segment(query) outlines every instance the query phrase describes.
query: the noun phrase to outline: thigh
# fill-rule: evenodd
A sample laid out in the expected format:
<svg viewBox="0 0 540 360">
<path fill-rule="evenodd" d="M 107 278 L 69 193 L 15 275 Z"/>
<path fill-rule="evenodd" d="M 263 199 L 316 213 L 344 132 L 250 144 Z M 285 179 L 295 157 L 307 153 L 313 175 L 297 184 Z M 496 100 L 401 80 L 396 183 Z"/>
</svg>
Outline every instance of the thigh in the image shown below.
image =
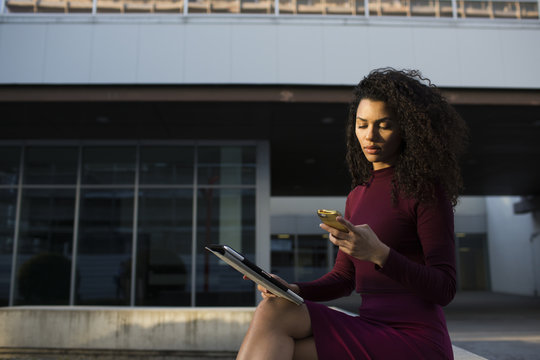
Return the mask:
<svg viewBox="0 0 540 360">
<path fill-rule="evenodd" d="M 305 304 L 297 305 L 285 299 L 276 297 L 264 299 L 259 305 L 256 310 L 254 320 L 257 325 L 261 325 L 279 329 L 294 339 L 303 339 L 312 336 L 311 321 L 309 312 Z"/>
<path fill-rule="evenodd" d="M 316 349 L 315 341 L 312 335 L 310 337 L 303 339 L 295 341 L 294 346 L 294 351 L 293 360 L 318 360 L 318 357 Z"/>
</svg>

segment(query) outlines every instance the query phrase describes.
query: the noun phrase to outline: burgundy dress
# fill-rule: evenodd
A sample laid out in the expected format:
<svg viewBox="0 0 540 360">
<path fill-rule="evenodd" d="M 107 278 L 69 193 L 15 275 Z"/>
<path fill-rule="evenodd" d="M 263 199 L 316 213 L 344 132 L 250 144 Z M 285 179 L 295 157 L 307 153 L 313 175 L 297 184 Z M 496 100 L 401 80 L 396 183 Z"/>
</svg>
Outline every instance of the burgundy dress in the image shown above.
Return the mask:
<svg viewBox="0 0 540 360">
<path fill-rule="evenodd" d="M 451 204 L 440 191 L 436 205 L 426 206 L 414 200 L 400 198 L 396 206 L 391 201 L 391 182 L 394 171 L 393 167 L 375 171 L 369 185 L 356 187 L 347 198 L 345 217 L 355 225 L 368 224 L 381 240 L 392 249 L 383 269 L 370 262 L 359 260 L 339 251 L 333 270 L 319 279 L 311 282 L 298 283 L 310 314 L 318 356 L 320 360 L 329 359 L 424 359 L 428 360 L 453 359 L 453 352 L 442 308 L 452 300 L 455 294 L 455 266 L 453 212 Z M 355 289 L 361 294 L 362 300 L 357 317 L 350 316 L 313 301 L 325 301 L 348 295 Z"/>
</svg>

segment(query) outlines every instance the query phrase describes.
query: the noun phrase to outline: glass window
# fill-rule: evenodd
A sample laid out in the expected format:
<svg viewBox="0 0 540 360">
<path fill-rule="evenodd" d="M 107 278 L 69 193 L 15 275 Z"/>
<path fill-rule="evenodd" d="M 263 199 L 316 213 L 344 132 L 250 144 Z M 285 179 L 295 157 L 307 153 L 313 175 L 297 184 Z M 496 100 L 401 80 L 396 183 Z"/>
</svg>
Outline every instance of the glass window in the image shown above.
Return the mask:
<svg viewBox="0 0 540 360">
<path fill-rule="evenodd" d="M 298 235 L 298 251 L 297 264 L 298 272 L 296 281 L 309 281 L 317 279 L 328 272 L 329 268 L 328 254 L 330 250 L 329 243 L 328 236 L 325 234 L 321 235 Z"/>
<path fill-rule="evenodd" d="M 489 290 L 489 270 L 487 242 L 485 233 L 456 233 L 456 241 L 458 272 L 458 285 L 460 290 L 473 291 L 484 291 Z"/>
<path fill-rule="evenodd" d="M 87 305 L 130 305 L 132 235 L 134 194 L 132 190 L 110 189 L 81 190 L 81 201 L 78 250 L 77 259 L 77 271 L 76 304 Z"/>
<path fill-rule="evenodd" d="M 241 275 L 204 250 L 204 245 L 210 243 L 228 244 L 253 260 L 255 252 L 255 206 L 256 146 L 196 146 L 149 145 L 33 146 L 0 146 L 0 216 L 0 306 L 9 305 L 11 295 L 16 305 L 68 305 L 73 294 L 73 305 L 204 306 L 249 306 L 255 303 L 254 284 L 243 280 Z M 20 212 L 17 246 L 14 250 L 15 220 Z M 132 259 L 134 239 L 133 231 L 137 231 L 136 259 Z M 196 234 L 193 234 L 194 220 L 194 200 L 197 204 Z M 199 179 L 197 199 L 192 198 L 197 175 Z M 138 193 L 134 193 L 137 167 L 139 171 Z M 22 195 L 20 209 L 17 209 L 18 194 Z M 197 242 L 197 249 L 193 249 L 194 235 Z M 136 281 L 132 285 L 132 268 Z M 22 183 L 18 173 L 25 174 Z M 11 273 L 15 262 L 16 274 Z M 72 259 L 75 245 L 76 257 Z M 134 213 L 138 215 L 134 225 Z M 12 286 L 15 294 L 9 294 Z M 70 289 L 73 279 L 75 288 Z"/>
<path fill-rule="evenodd" d="M 193 184 L 193 175 L 194 149 L 190 146 L 152 146 L 150 147 L 141 147 L 140 164 L 140 184 Z"/>
<path fill-rule="evenodd" d="M 337 252 L 337 247 L 329 242 L 327 234 L 302 235 L 282 234 L 274 234 L 271 239 L 271 272 L 290 282 L 297 281 L 312 281 L 326 274 L 332 268 Z"/>
<path fill-rule="evenodd" d="M 47 304 L 61 305 L 69 303 L 69 290 L 71 275 L 71 264 L 74 217 L 75 191 L 71 189 L 31 189 L 23 191 L 20 221 L 20 230 L 18 244 L 17 271 L 17 291 L 16 304 L 49 305 Z"/>
<path fill-rule="evenodd" d="M 24 183 L 27 184 L 75 184 L 77 175 L 78 150 L 77 147 L 52 147 L 41 146 L 37 147 L 27 147 L 25 154 Z"/>
<path fill-rule="evenodd" d="M 255 184 L 256 150 L 254 146 L 205 146 L 199 148 L 198 157 L 198 183 L 212 185 L 244 185 Z"/>
<path fill-rule="evenodd" d="M 175 306 L 189 306 L 191 302 L 192 227 L 192 214 L 193 210 L 192 189 L 182 189 L 171 190 L 166 189 L 140 191 L 139 205 L 137 253 L 137 276 L 136 305 Z"/>
<path fill-rule="evenodd" d="M 295 240 L 294 235 L 288 234 L 279 234 L 271 236 L 271 273 L 276 274 L 288 282 L 292 282 L 296 280 L 295 271 Z"/>
<path fill-rule="evenodd" d="M 17 190 L 12 189 L 4 189 L 0 191 L 0 306 L 7 306 L 9 302 L 9 293 L 11 281 L 11 273 L 13 250 L 13 242 L 15 218 Z"/>
<path fill-rule="evenodd" d="M 108 147 L 87 147 L 83 149 L 82 184 L 134 184 L 135 178 L 135 147 L 106 146 Z"/>
<path fill-rule="evenodd" d="M 2 160 L 0 163 L 0 185 L 14 185 L 18 184 L 19 174 L 20 155 L 21 147 L 0 147 L 0 157 Z"/>
<path fill-rule="evenodd" d="M 200 189 L 198 196 L 197 213 L 197 236 L 198 240 L 197 253 L 197 283 L 196 306 L 254 306 L 254 286 L 252 282 L 246 282 L 238 272 L 204 249 L 205 245 L 213 243 L 220 244 L 225 244 L 242 253 L 252 261 L 254 261 L 255 245 L 255 191 L 251 189 Z"/>
</svg>

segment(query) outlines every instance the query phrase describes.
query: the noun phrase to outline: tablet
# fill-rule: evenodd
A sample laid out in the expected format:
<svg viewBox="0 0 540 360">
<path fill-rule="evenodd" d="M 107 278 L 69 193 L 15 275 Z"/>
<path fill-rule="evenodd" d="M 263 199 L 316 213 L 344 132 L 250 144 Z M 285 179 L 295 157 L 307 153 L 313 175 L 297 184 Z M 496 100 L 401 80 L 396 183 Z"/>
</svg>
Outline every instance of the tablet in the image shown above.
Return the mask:
<svg viewBox="0 0 540 360">
<path fill-rule="evenodd" d="M 265 271 L 247 259 L 241 254 L 230 247 L 225 245 L 216 245 L 212 244 L 205 247 L 206 249 L 214 254 L 241 273 L 248 277 L 258 284 L 264 287 L 276 295 L 284 298 L 298 305 L 304 303 L 303 297 L 301 297 Z"/>
</svg>

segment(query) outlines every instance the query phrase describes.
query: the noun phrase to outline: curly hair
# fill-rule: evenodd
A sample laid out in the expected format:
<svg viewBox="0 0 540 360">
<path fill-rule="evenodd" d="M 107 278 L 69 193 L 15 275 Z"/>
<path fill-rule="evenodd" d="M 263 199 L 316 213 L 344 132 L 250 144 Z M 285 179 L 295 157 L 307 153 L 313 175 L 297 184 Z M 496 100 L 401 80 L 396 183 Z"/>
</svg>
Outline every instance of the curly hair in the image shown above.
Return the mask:
<svg viewBox="0 0 540 360">
<path fill-rule="evenodd" d="M 459 163 L 459 157 L 464 153 L 468 140 L 468 129 L 464 121 L 456 111 L 445 99 L 436 87 L 417 70 L 396 70 L 392 68 L 373 69 L 354 89 L 353 99 L 350 105 L 346 132 L 347 144 L 346 159 L 352 179 L 352 188 L 366 184 L 371 177 L 373 168 L 364 155 L 355 133 L 356 113 L 361 99 L 367 99 L 384 102 L 387 110 L 398 124 L 402 139 L 401 150 L 396 162 L 394 176 L 392 180 L 392 198 L 395 203 L 399 195 L 429 204 L 436 200 L 436 188 L 440 186 L 454 207 L 463 185 Z"/>
</svg>

